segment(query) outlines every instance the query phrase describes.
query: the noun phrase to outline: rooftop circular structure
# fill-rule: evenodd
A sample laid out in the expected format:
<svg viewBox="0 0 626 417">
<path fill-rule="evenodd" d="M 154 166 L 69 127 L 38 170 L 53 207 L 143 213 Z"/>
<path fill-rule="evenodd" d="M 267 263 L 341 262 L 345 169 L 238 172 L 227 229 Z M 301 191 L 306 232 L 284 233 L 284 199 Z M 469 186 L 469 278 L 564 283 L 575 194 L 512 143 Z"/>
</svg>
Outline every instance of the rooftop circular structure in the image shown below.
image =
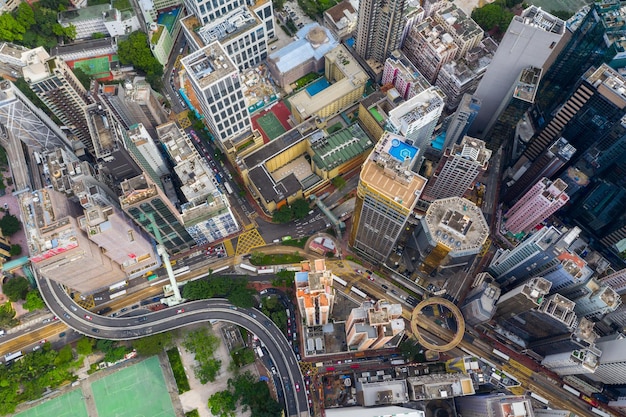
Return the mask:
<svg viewBox="0 0 626 417">
<path fill-rule="evenodd" d="M 326 31 L 320 26 L 315 26 L 307 33 L 306 37 L 313 47 L 315 48 L 329 41 Z"/>
<path fill-rule="evenodd" d="M 446 299 L 438 297 L 432 297 L 422 301 L 414 308 L 411 319 L 411 328 L 412 332 L 422 347 L 439 352 L 446 352 L 456 347 L 462 340 L 465 330 L 465 323 L 461 312 L 456 305 Z M 455 333 L 450 341 L 442 345 L 438 345 L 426 340 L 421 333 L 422 328 L 431 332 L 445 340 L 447 335 L 442 336 L 441 327 L 426 318 L 422 311 L 426 307 L 434 305 L 442 306 L 450 310 L 457 324 L 457 328 Z"/>
</svg>

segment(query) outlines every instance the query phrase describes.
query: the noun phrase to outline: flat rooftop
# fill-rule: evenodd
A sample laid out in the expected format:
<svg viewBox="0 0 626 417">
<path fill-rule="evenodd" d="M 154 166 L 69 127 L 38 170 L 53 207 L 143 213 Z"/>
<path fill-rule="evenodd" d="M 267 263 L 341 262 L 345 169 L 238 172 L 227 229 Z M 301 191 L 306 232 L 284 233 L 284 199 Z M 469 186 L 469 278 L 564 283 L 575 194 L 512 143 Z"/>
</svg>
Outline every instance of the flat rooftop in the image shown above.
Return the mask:
<svg viewBox="0 0 626 417">
<path fill-rule="evenodd" d="M 565 31 L 565 23 L 562 19 L 558 18 L 536 6 L 532 5 L 524 10 L 521 16 L 515 16 L 514 19 L 521 21 L 527 25 L 540 28 L 548 32 L 562 35 Z"/>
<path fill-rule="evenodd" d="M 433 201 L 423 219 L 428 226 L 429 232 L 434 240 L 455 252 L 460 252 L 470 250 L 476 250 L 482 246 L 486 240 L 489 234 L 489 227 L 481 210 L 473 203 L 466 199 L 458 197 L 453 197 Z"/>
<path fill-rule="evenodd" d="M 372 148 L 373 144 L 370 138 L 358 123 L 355 123 L 339 131 L 328 136 L 310 139 L 311 147 L 314 152 L 312 159 L 315 165 L 322 169 L 329 170 L 344 163 L 365 152 Z"/>
<path fill-rule="evenodd" d="M 220 79 L 239 71 L 234 63 L 225 51 L 219 42 L 215 42 L 183 58 L 181 61 L 188 75 L 203 89 Z"/>
<path fill-rule="evenodd" d="M 626 79 L 615 70 L 606 64 L 602 64 L 599 68 L 595 69 L 593 67 L 586 72 L 583 76 L 588 82 L 596 87 L 597 91 L 621 109 L 626 108 Z"/>
<path fill-rule="evenodd" d="M 83 8 L 59 12 L 58 16 L 58 20 L 60 24 L 72 24 L 70 23 L 86 20 L 98 19 L 103 20 L 103 14 L 112 9 L 111 4 L 99 4 L 101 5 L 88 6 Z"/>
<path fill-rule="evenodd" d="M 531 103 L 534 103 L 536 93 L 542 73 L 542 68 L 529 67 L 522 70 L 519 77 L 515 82 L 515 86 L 513 96 L 518 99 Z"/>
<path fill-rule="evenodd" d="M 306 25 L 298 31 L 296 35 L 297 39 L 284 47 L 270 54 L 268 59 L 274 62 L 279 71 L 285 73 L 301 65 L 311 59 L 318 61 L 326 54 L 339 45 L 338 41 L 334 37 L 332 33 L 329 29 L 323 27 L 316 23 L 312 23 Z"/>
<path fill-rule="evenodd" d="M 386 196 L 408 210 L 412 209 L 422 191 L 427 180 L 410 169 L 417 154 L 417 149 L 405 143 L 406 138 L 389 132 L 385 132 L 362 167 L 361 174 L 361 180 L 379 193 Z M 397 154 L 401 156 L 406 155 L 409 159 L 400 160 L 396 157 L 393 148 L 399 148 Z"/>
</svg>

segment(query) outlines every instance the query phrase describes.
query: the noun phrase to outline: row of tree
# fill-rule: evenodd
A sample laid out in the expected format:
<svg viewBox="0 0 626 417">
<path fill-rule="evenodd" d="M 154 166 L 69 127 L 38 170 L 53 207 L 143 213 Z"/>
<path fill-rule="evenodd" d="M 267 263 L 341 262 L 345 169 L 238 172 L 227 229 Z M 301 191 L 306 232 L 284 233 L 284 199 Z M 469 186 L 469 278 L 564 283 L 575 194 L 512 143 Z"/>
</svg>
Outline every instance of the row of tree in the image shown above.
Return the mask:
<svg viewBox="0 0 626 417">
<path fill-rule="evenodd" d="M 0 40 L 16 43 L 31 48 L 43 45 L 46 49 L 50 49 L 58 44 L 60 38 L 69 41 L 75 39 L 76 35 L 76 28 L 72 25 L 65 27 L 58 23 L 58 12 L 66 10 L 69 5 L 69 1 L 65 0 L 46 0 L 36 2 L 31 6 L 28 2 L 23 2 L 12 12 L 6 12 L 0 15 Z"/>
<path fill-rule="evenodd" d="M 274 211 L 272 218 L 273 221 L 277 223 L 287 223 L 295 219 L 301 219 L 307 216 L 310 209 L 309 203 L 303 199 L 297 199 L 290 205 L 285 205 Z"/>
<path fill-rule="evenodd" d="M 182 297 L 189 300 L 196 300 L 220 297 L 227 298 L 233 305 L 244 308 L 248 308 L 254 306 L 254 290 L 247 288 L 248 282 L 244 277 L 230 277 L 209 275 L 208 277 L 189 282 L 182 288 Z"/>
<path fill-rule="evenodd" d="M 195 360 L 197 364 L 194 368 L 194 373 L 197 379 L 203 384 L 210 382 L 214 382 L 220 370 L 222 362 L 214 358 L 215 351 L 219 345 L 219 340 L 207 327 L 199 330 L 190 332 L 184 337 L 183 345 L 187 351 L 195 355 Z"/>
<path fill-rule="evenodd" d="M 146 74 L 146 80 L 155 90 L 160 91 L 163 87 L 162 81 L 163 71 L 163 67 L 153 55 L 150 48 L 147 34 L 141 31 L 137 31 L 130 34 L 127 39 L 118 42 L 118 54 L 121 64 L 126 65 L 131 65 L 136 69 Z"/>
<path fill-rule="evenodd" d="M 236 417 L 237 406 L 242 406 L 244 411 L 250 410 L 252 416 L 259 417 L 273 417 L 281 415 L 282 407 L 271 397 L 267 383 L 259 380 L 251 373 L 247 372 L 236 376 L 228 381 L 228 390 L 221 391 L 214 394 L 208 399 L 208 405 L 213 415 L 221 417 Z"/>
</svg>

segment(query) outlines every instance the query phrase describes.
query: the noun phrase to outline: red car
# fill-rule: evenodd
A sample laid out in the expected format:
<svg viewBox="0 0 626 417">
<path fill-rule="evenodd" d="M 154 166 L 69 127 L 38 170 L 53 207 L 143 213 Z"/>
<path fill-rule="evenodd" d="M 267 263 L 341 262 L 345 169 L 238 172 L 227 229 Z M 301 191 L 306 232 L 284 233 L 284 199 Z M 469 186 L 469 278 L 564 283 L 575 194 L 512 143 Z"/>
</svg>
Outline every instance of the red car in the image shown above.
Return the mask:
<svg viewBox="0 0 626 417">
<path fill-rule="evenodd" d="M 299 392 L 300 392 L 300 387 L 298 383 L 296 381 L 295 385 L 296 391 Z"/>
<path fill-rule="evenodd" d="M 177 314 L 184 313 L 184 309 L 178 309 L 177 312 Z"/>
<path fill-rule="evenodd" d="M 85 315 L 84 317 L 88 320 L 90 320 L 91 322 L 92 318 L 90 315 Z"/>
</svg>

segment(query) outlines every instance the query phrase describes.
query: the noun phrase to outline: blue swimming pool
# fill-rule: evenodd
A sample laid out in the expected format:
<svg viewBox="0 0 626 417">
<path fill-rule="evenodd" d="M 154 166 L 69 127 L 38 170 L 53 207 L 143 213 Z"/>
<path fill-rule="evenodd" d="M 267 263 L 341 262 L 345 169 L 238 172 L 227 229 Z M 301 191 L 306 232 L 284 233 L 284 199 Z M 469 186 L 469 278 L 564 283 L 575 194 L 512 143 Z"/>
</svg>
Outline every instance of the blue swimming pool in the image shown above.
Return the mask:
<svg viewBox="0 0 626 417">
<path fill-rule="evenodd" d="M 330 84 L 325 77 L 322 77 L 306 87 L 306 90 L 310 96 L 313 96 L 317 94 L 325 89 L 330 86 Z"/>
<path fill-rule="evenodd" d="M 403 142 L 398 139 L 394 138 L 389 149 L 389 154 L 396 159 L 401 162 L 402 162 L 406 159 L 412 160 L 417 153 L 418 149 Z"/>
</svg>

